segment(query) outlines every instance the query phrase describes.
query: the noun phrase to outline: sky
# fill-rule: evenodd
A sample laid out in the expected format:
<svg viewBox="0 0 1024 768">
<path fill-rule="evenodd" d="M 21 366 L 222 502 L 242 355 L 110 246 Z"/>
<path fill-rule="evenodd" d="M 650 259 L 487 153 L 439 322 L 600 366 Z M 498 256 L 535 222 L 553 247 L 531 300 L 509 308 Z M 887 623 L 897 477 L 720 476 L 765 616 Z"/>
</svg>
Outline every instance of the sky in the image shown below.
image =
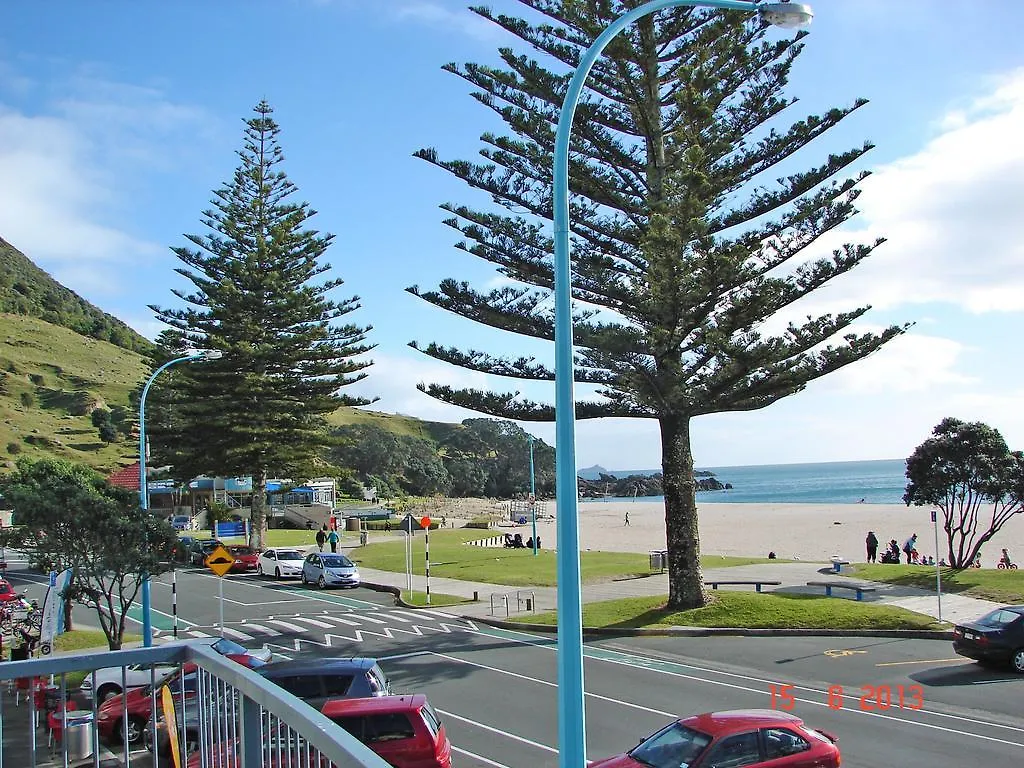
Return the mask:
<svg viewBox="0 0 1024 768">
<path fill-rule="evenodd" d="M 184 234 L 203 232 L 200 220 L 213 191 L 232 176 L 245 119 L 260 99 L 270 101 L 282 130 L 284 170 L 317 212 L 311 225 L 337 236 L 325 258 L 345 283 L 336 296 L 359 295 L 363 306 L 348 319 L 372 326 L 373 364 L 359 393 L 381 398 L 373 409 L 453 422 L 478 415 L 434 400 L 416 390 L 417 381 L 484 387 L 551 401 L 554 387 L 489 377 L 436 362 L 406 346 L 412 340 L 486 349 L 493 354 L 533 354 L 553 365 L 552 346 L 477 327 L 404 292 L 412 284 L 431 290 L 444 278 L 467 279 L 483 290 L 504 284 L 489 265 L 454 248 L 458 234 L 442 224 L 441 202 L 487 204 L 457 179 L 412 156 L 417 149 L 434 146 L 442 158 L 474 159 L 482 132 L 502 129 L 496 118 L 472 98 L 470 85 L 440 68 L 448 62 L 497 63 L 499 47 L 525 45 L 467 10 L 465 0 L 182 0 L 159 2 L 52 0 L 46 3 L 5 3 L 0 13 L 0 234 L 65 285 L 152 339 L 161 329 L 148 305 L 174 306 L 172 289 L 186 287 L 171 247 L 185 244 Z M 856 270 L 802 300 L 799 315 L 872 304 L 857 330 L 913 322 L 910 331 L 874 354 L 759 412 L 702 416 L 693 422 L 693 452 L 698 466 L 906 458 L 944 416 L 983 421 L 1000 430 L 1013 449 L 1024 449 L 1024 357 L 1020 353 L 1024 298 L 1024 48 L 1019 44 L 1024 5 L 1018 0 L 818 0 L 806 49 L 794 68 L 788 92 L 800 100 L 783 115 L 792 120 L 864 97 L 871 102 L 800 154 L 795 168 L 809 168 L 830 153 L 873 141 L 858 168 L 870 170 L 856 216 L 827 247 L 885 236 L 888 241 Z M 647 420 L 603 419 L 577 424 L 577 465 L 646 470 L 661 465 L 657 423 Z M 492 0 L 494 11 L 528 16 L 517 0 Z M 553 445 L 553 424 L 522 425 Z"/>
</svg>

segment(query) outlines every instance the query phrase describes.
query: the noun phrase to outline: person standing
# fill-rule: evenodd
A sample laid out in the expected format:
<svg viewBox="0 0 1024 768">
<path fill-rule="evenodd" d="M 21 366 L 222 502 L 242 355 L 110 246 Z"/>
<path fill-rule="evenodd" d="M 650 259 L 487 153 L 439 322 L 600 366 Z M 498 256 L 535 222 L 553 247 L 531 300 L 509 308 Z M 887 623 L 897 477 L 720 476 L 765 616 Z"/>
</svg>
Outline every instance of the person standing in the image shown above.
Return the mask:
<svg viewBox="0 0 1024 768">
<path fill-rule="evenodd" d="M 907 559 L 907 564 L 911 564 L 912 559 L 912 555 L 916 548 L 917 535 L 915 532 L 911 537 L 907 539 L 903 546 L 903 551 Z"/>
<path fill-rule="evenodd" d="M 869 563 L 873 563 L 877 562 L 878 539 L 877 538 L 873 531 L 869 531 L 866 538 L 867 562 Z"/>
<path fill-rule="evenodd" d="M 323 552 L 323 548 L 326 541 L 327 536 L 326 531 L 326 524 L 318 530 L 315 538 L 318 548 L 319 552 Z"/>
<path fill-rule="evenodd" d="M 328 534 L 326 539 L 330 546 L 332 554 L 337 552 L 337 545 L 339 540 L 339 536 L 336 530 L 332 529 Z"/>
</svg>

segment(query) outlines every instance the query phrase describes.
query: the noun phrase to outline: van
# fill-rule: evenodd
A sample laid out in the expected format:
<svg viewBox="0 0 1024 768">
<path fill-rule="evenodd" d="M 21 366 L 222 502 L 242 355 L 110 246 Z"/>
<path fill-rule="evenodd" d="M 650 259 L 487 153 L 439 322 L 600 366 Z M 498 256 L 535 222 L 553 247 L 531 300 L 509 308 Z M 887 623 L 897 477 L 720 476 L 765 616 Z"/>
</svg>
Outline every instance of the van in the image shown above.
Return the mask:
<svg viewBox="0 0 1024 768">
<path fill-rule="evenodd" d="M 392 694 L 390 683 L 374 658 L 363 657 L 346 658 L 322 658 L 276 662 L 260 667 L 256 672 L 306 702 L 319 709 L 329 700 L 342 697 L 349 698 L 362 698 L 387 696 Z"/>
<path fill-rule="evenodd" d="M 368 699 L 339 699 L 326 702 L 320 710 L 324 715 L 350 733 L 395 768 L 451 768 L 451 747 L 444 726 L 423 694 L 403 696 L 385 696 Z"/>
</svg>

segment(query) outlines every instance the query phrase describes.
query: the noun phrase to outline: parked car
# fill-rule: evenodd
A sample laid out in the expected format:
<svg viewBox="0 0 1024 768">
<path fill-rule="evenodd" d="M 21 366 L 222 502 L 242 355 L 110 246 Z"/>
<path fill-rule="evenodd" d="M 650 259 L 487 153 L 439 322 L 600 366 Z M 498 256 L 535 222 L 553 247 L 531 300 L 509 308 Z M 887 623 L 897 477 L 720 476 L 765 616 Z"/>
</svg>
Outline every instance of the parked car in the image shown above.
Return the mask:
<svg viewBox="0 0 1024 768">
<path fill-rule="evenodd" d="M 267 575 L 272 574 L 277 578 L 289 576 L 301 576 L 304 556 L 302 552 L 293 548 L 268 548 L 261 553 L 257 564 L 257 570 L 260 575 Z"/>
<path fill-rule="evenodd" d="M 314 552 L 306 557 L 301 570 L 300 579 L 303 584 L 315 584 L 322 589 L 331 586 L 349 587 L 354 588 L 360 586 L 360 575 L 357 567 L 349 558 L 344 555 L 329 553 L 318 553 Z"/>
<path fill-rule="evenodd" d="M 97 730 L 101 739 L 107 741 L 123 738 L 126 730 L 129 744 L 138 744 L 142 739 L 145 726 L 153 715 L 150 684 L 129 690 L 126 694 L 112 696 L 98 707 L 96 719 Z M 185 664 L 180 671 L 176 669 L 158 680 L 155 687 L 158 690 L 167 684 L 175 697 L 183 696 L 187 699 L 196 696 L 198 681 L 196 664 Z"/>
<path fill-rule="evenodd" d="M 258 673 L 318 709 L 330 699 L 342 697 L 351 698 L 367 698 L 391 695 L 391 685 L 374 658 L 358 657 L 344 658 L 319 658 L 276 662 L 260 667 Z"/>
<path fill-rule="evenodd" d="M 190 555 L 191 564 L 197 567 L 203 567 L 206 559 L 216 547 L 223 545 L 218 539 L 204 539 L 202 540 L 195 540 L 191 546 Z"/>
<path fill-rule="evenodd" d="M 164 645 L 204 645 L 234 661 L 252 669 L 272 661 L 272 653 L 267 646 L 254 650 L 250 650 L 228 639 L 211 637 L 172 642 Z M 98 669 L 95 674 L 95 687 L 97 703 L 102 703 L 122 692 L 122 667 L 117 667 Z M 124 669 L 124 680 L 129 690 L 150 684 L 153 678 L 148 666 L 132 665 Z M 155 666 L 155 673 L 157 680 L 177 669 L 177 665 Z M 87 695 L 91 696 L 94 688 L 93 675 L 87 675 L 81 685 L 81 690 Z"/>
<path fill-rule="evenodd" d="M 784 768 L 840 768 L 841 758 L 836 738 L 822 731 L 807 727 L 800 718 L 784 712 L 771 710 L 738 710 L 703 714 L 678 720 L 646 738 L 630 752 L 589 763 L 589 768 L 675 768 L 685 766 L 692 768 L 709 768 L 713 766 L 746 766 L 753 768 L 761 765 Z"/>
<path fill-rule="evenodd" d="M 187 563 L 191 562 L 192 548 L 197 539 L 193 536 L 179 536 L 174 550 L 173 557 L 176 562 Z"/>
<path fill-rule="evenodd" d="M 451 747 L 444 725 L 423 694 L 407 696 L 385 696 L 369 699 L 336 699 L 326 702 L 321 710 L 324 715 L 341 726 L 395 768 L 451 768 Z"/>
<path fill-rule="evenodd" d="M 983 662 L 990 662 L 1010 665 L 1015 672 L 1024 674 L 1024 605 L 1000 607 L 974 621 L 957 624 L 954 628 L 953 649 L 957 654 Z"/>
<path fill-rule="evenodd" d="M 177 531 L 188 530 L 190 527 L 192 518 L 188 515 L 175 515 L 170 520 L 172 527 Z"/>
<path fill-rule="evenodd" d="M 231 572 L 248 572 L 257 570 L 259 556 L 259 552 L 252 547 L 240 545 L 229 546 L 228 550 L 235 559 L 235 563 L 231 567 Z"/>
<path fill-rule="evenodd" d="M 20 593 L 16 592 L 10 583 L 0 577 L 0 603 L 5 603 L 15 601 L 20 597 Z"/>
</svg>

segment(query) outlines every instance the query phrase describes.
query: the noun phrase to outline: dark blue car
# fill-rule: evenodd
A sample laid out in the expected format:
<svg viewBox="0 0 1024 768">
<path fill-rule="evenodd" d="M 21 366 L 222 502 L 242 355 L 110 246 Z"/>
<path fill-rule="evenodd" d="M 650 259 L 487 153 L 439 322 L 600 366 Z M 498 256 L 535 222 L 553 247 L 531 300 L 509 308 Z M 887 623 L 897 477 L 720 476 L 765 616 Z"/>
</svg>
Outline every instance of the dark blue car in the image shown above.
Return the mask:
<svg viewBox="0 0 1024 768">
<path fill-rule="evenodd" d="M 319 710 L 326 701 L 333 698 L 368 698 L 392 694 L 390 683 L 374 658 L 362 657 L 345 658 L 323 658 L 277 662 L 265 665 L 256 670 L 261 675 Z"/>
</svg>

